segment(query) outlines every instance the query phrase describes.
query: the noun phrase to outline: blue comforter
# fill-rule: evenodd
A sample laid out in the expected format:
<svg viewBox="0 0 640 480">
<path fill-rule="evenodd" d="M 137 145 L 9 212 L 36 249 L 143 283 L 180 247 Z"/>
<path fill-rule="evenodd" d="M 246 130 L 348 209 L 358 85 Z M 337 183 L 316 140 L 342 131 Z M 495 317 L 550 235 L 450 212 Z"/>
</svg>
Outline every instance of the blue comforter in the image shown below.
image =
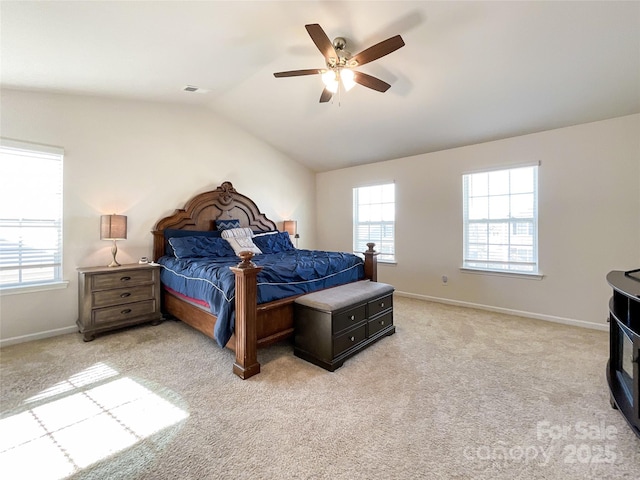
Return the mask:
<svg viewBox="0 0 640 480">
<path fill-rule="evenodd" d="M 258 255 L 253 258 L 253 262 L 264 269 L 257 275 L 258 291 L 257 304 L 265 303 L 292 296 L 364 279 L 364 262 L 359 256 L 348 253 L 307 250 L 295 250 L 279 253 Z M 218 344 L 224 348 L 235 329 L 235 277 L 229 267 L 239 264 L 238 257 L 196 258 L 179 259 L 166 256 L 159 259 L 158 263 L 162 265 L 161 280 L 166 286 L 182 294 L 208 303 L 211 311 L 217 318 L 213 335 Z"/>
</svg>

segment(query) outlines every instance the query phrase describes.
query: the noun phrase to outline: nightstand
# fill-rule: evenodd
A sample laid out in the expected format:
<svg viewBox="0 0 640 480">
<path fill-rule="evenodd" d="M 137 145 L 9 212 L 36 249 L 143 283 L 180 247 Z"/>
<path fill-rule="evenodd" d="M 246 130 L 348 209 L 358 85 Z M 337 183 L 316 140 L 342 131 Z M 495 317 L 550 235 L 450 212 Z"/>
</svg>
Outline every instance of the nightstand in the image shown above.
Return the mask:
<svg viewBox="0 0 640 480">
<path fill-rule="evenodd" d="M 148 322 L 159 323 L 162 319 L 160 308 L 160 265 L 140 264 L 130 264 L 117 267 L 98 267 L 78 268 L 79 292 L 79 315 L 77 324 L 85 342 L 95 339 L 95 334 L 137 324 Z"/>
</svg>

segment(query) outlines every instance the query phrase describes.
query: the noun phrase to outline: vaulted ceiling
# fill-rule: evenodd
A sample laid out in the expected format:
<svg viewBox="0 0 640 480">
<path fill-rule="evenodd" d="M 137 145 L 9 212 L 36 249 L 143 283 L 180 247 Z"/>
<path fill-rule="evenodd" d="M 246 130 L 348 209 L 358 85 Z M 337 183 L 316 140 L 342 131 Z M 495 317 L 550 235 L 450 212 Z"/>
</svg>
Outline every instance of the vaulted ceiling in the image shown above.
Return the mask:
<svg viewBox="0 0 640 480">
<path fill-rule="evenodd" d="M 1 87 L 203 105 L 314 170 L 321 171 L 397 158 L 640 112 L 640 2 L 548 2 L 260 1 L 79 1 L 0 2 Z M 406 46 L 359 69 L 392 85 L 385 94 L 358 85 L 327 103 L 318 103 L 323 87 L 320 75 L 274 79 L 273 72 L 326 67 L 323 59 L 304 27 L 318 22 L 330 38 L 344 36 L 353 54 L 396 34 L 402 35 Z M 187 84 L 202 88 L 197 94 L 182 91 Z"/>
</svg>

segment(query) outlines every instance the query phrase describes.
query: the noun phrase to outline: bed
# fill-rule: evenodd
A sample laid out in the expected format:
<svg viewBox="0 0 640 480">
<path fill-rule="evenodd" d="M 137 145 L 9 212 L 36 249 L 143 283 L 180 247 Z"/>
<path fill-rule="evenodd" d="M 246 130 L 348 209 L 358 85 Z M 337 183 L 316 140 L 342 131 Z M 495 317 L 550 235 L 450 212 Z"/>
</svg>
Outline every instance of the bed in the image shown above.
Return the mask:
<svg viewBox="0 0 640 480">
<path fill-rule="evenodd" d="M 290 337 L 293 332 L 293 303 L 300 295 L 340 284 L 366 279 L 377 281 L 377 261 L 373 243 L 368 244 L 368 250 L 361 257 L 348 253 L 301 250 L 293 247 L 286 233 L 278 232 L 277 224 L 265 216 L 250 198 L 237 192 L 230 182 L 225 182 L 214 190 L 196 195 L 172 214 L 159 220 L 153 228 L 153 260 L 161 264 L 162 298 L 162 310 L 164 314 L 179 319 L 235 352 L 234 373 L 244 380 L 260 372 L 260 365 L 257 360 L 257 349 Z M 228 233 L 250 230 L 256 245 L 270 245 L 274 249 L 259 254 L 234 246 L 235 251 L 230 256 L 207 258 L 200 257 L 192 258 L 186 252 L 215 247 L 216 256 L 223 241 L 214 240 L 228 223 Z M 278 282 L 273 275 L 278 268 L 288 270 L 315 270 L 318 278 L 295 278 L 293 282 Z M 211 285 L 193 292 L 182 290 L 181 276 L 195 283 Z M 324 261 L 330 257 L 346 263 L 317 267 L 315 261 Z M 214 279 L 195 279 L 197 271 L 215 271 Z M 226 303 L 223 308 L 216 304 L 220 297 Z M 287 284 L 282 291 L 275 287 L 278 283 Z M 299 265 L 313 266 L 305 269 Z M 290 262 L 299 262 L 297 266 Z"/>
</svg>

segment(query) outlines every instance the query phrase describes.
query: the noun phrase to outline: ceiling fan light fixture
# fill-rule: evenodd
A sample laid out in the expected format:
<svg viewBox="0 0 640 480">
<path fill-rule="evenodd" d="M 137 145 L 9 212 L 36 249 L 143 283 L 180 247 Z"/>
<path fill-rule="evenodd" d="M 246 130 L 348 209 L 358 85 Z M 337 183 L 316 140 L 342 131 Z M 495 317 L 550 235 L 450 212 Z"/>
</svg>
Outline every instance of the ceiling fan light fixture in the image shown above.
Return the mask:
<svg viewBox="0 0 640 480">
<path fill-rule="evenodd" d="M 350 90 L 354 87 L 356 83 L 354 80 L 354 73 L 352 70 L 348 69 L 342 69 L 340 73 L 340 77 L 343 85 L 346 91 Z"/>
<path fill-rule="evenodd" d="M 337 93 L 337 92 L 339 88 L 339 82 L 336 80 L 326 85 L 326 89 L 332 93 Z"/>
<path fill-rule="evenodd" d="M 335 93 L 338 91 L 339 84 L 337 76 L 335 70 L 328 70 L 322 74 L 322 80 L 326 87 L 330 92 Z"/>
<path fill-rule="evenodd" d="M 336 82 L 336 73 L 332 70 L 326 70 L 322 75 L 322 80 L 325 85 L 328 86 L 334 82 Z"/>
</svg>

